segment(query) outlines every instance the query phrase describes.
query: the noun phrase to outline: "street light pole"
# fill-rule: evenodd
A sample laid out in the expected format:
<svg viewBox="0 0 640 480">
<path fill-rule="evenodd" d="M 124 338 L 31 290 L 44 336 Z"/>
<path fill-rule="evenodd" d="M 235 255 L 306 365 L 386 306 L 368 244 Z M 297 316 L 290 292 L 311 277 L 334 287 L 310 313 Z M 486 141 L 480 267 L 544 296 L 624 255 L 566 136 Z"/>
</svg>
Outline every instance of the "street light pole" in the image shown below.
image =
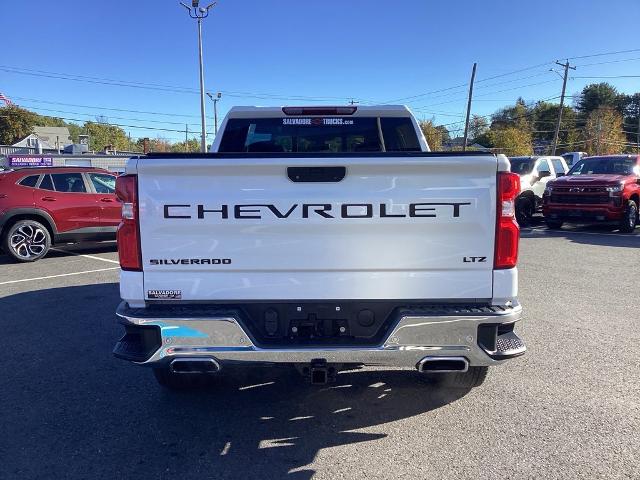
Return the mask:
<svg viewBox="0 0 640 480">
<path fill-rule="evenodd" d="M 201 152 L 206 154 L 206 128 L 204 79 L 203 60 L 202 37 L 202 20 L 209 16 L 209 10 L 214 7 L 217 2 L 212 3 L 206 7 L 199 7 L 199 0 L 192 0 L 192 6 L 190 7 L 181 1 L 180 4 L 188 10 L 190 17 L 197 20 L 198 30 L 199 69 L 200 89 L 201 124 Z"/>
<path fill-rule="evenodd" d="M 216 96 L 214 97 L 211 93 L 207 92 L 207 96 L 213 101 L 214 107 L 214 136 L 217 135 L 218 127 L 217 105 L 217 103 L 220 99 L 222 95 L 221 92 L 217 92 Z"/>
</svg>

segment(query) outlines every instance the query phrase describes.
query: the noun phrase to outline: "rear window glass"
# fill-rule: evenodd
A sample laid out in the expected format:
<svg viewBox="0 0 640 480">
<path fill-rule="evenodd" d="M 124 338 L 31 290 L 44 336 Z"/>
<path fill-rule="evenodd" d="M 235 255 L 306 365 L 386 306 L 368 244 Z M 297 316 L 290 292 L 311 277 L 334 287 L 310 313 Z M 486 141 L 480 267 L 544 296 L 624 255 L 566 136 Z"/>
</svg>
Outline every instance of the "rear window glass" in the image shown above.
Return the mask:
<svg viewBox="0 0 640 480">
<path fill-rule="evenodd" d="M 511 172 L 521 175 L 525 175 L 531 173 L 533 169 L 535 162 L 535 158 L 523 157 L 513 157 L 509 159 L 511 164 Z"/>
<path fill-rule="evenodd" d="M 246 119 L 231 119 L 227 124 L 221 142 L 219 151 L 227 153 L 237 152 L 274 153 L 306 153 L 379 152 L 382 151 L 377 117 L 285 117 L 280 118 Z M 385 143 L 388 143 L 390 151 L 420 151 L 415 131 L 410 118 L 384 124 L 388 133 L 384 133 Z"/>
<path fill-rule="evenodd" d="M 77 173 L 65 173 L 63 174 L 56 174 L 50 175 L 53 177 L 53 181 L 56 191 L 61 192 L 77 193 L 81 193 L 86 192 L 84 181 L 81 174 Z"/>
<path fill-rule="evenodd" d="M 45 174 L 47 175 L 44 175 L 41 182 L 40 183 L 39 187 L 40 189 L 49 190 L 54 190 L 53 184 L 51 178 L 49 174 Z"/>
<path fill-rule="evenodd" d="M 37 183 L 39 176 L 40 175 L 34 175 L 26 177 L 19 182 L 20 185 L 28 187 L 34 187 Z"/>
<path fill-rule="evenodd" d="M 381 125 L 386 151 L 396 152 L 401 151 L 421 151 L 414 125 L 410 118 L 381 118 Z"/>
</svg>

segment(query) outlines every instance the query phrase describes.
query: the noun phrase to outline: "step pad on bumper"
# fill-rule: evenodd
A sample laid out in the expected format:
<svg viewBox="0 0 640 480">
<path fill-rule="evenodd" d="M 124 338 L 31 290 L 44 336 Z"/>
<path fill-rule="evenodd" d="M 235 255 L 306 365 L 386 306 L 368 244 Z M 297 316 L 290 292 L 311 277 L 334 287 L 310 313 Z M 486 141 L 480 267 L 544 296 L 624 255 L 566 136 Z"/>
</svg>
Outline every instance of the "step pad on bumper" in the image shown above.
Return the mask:
<svg viewBox="0 0 640 480">
<path fill-rule="evenodd" d="M 524 354 L 526 350 L 525 342 L 513 331 L 515 324 L 511 324 L 488 324 L 480 325 L 478 329 L 478 344 L 489 356 L 495 360 L 503 360 L 519 356 Z"/>
</svg>

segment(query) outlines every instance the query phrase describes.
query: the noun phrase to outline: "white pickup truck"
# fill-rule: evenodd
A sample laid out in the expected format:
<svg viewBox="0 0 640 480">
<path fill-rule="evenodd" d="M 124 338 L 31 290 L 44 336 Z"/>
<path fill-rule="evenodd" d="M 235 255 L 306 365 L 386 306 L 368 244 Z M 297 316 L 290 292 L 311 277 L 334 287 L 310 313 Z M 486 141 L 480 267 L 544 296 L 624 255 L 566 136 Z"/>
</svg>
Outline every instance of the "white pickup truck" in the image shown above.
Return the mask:
<svg viewBox="0 0 640 480">
<path fill-rule="evenodd" d="M 152 368 L 159 383 L 167 388 L 187 388 L 202 385 L 231 365 L 261 366 L 288 365 L 296 367 L 311 383 L 320 384 L 334 379 L 338 371 L 365 365 L 415 368 L 425 377 L 451 387 L 471 388 L 482 383 L 488 368 L 525 353 L 525 345 L 513 330 L 522 313 L 517 298 L 517 263 L 519 228 L 514 218 L 514 200 L 519 191 L 519 176 L 510 172 L 506 156 L 474 152 L 431 152 L 412 113 L 404 106 L 348 107 L 233 107 L 224 122 L 209 154 L 151 154 L 130 159 L 125 174 L 117 179 L 117 194 L 123 205 L 118 244 L 121 268 L 119 318 L 126 332 L 113 351 L 116 356 Z"/>
</svg>

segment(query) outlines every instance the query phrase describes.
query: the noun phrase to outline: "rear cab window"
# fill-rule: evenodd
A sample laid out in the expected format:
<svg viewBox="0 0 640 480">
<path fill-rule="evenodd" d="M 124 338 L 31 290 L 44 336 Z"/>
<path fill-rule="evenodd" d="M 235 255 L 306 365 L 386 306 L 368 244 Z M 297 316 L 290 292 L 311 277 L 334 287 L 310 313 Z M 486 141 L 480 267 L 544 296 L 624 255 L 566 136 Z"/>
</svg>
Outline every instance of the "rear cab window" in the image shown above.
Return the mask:
<svg viewBox="0 0 640 480">
<path fill-rule="evenodd" d="M 365 117 L 292 117 L 248 119 L 230 119 L 227 123 L 219 149 L 223 153 L 239 153 L 243 152 L 268 153 L 348 153 L 394 151 L 421 151 L 414 125 L 409 117 L 391 118 Z"/>
</svg>

